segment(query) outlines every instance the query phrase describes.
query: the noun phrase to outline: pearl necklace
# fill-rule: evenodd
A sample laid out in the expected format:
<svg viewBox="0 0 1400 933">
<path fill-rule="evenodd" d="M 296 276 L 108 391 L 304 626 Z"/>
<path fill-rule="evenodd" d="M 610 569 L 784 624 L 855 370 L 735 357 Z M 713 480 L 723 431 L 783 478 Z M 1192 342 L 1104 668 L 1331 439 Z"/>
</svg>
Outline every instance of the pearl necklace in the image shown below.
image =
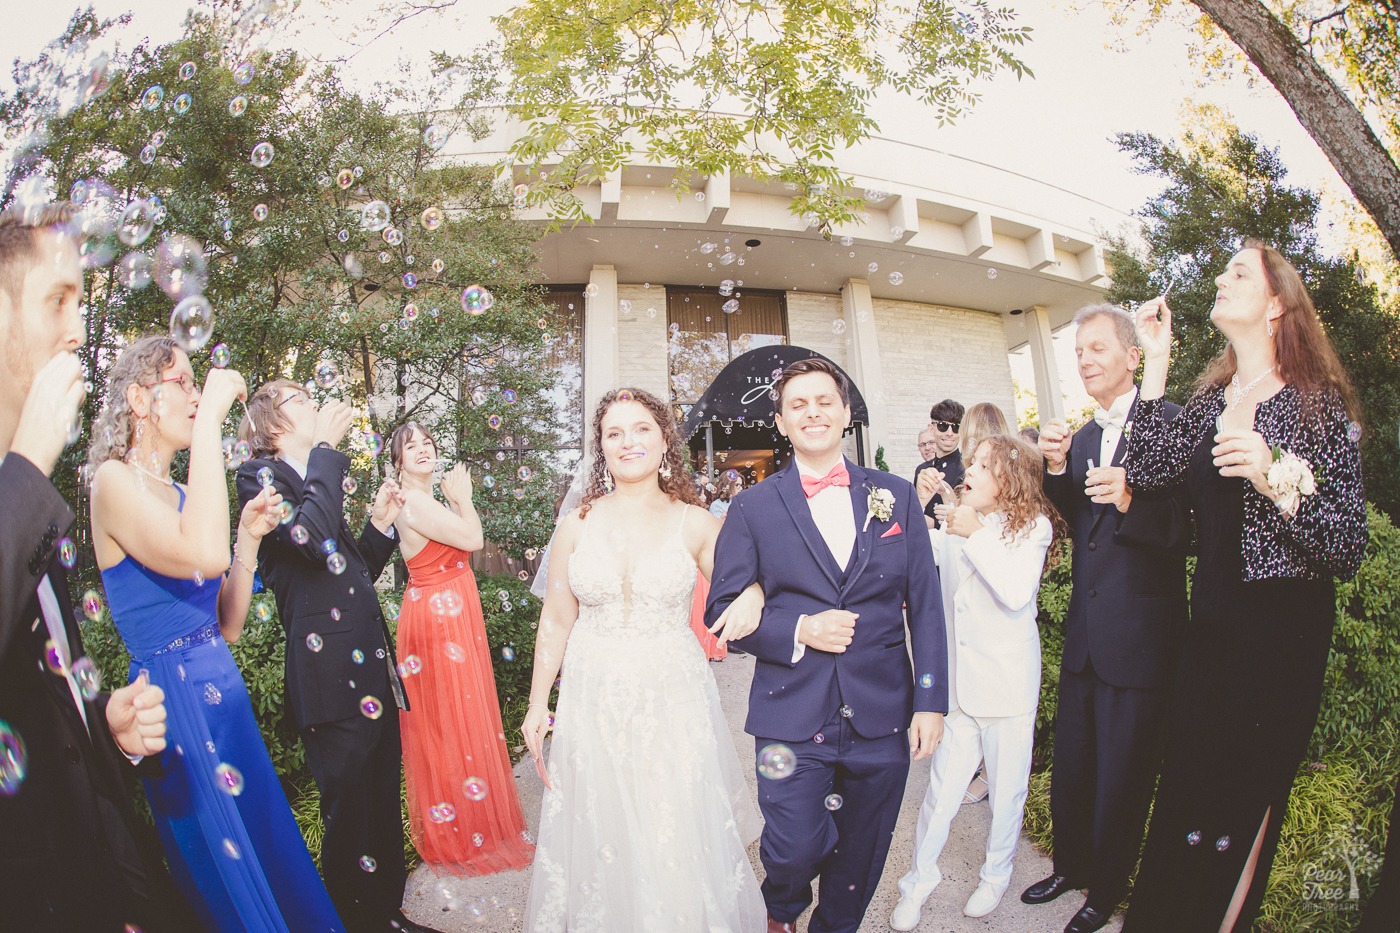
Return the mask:
<svg viewBox="0 0 1400 933">
<path fill-rule="evenodd" d="M 128 465 L 150 478 L 166 485 L 170 487 L 174 487 L 174 480 L 168 477 L 162 477 L 147 470 L 133 460 L 128 462 Z"/>
<path fill-rule="evenodd" d="M 1227 409 L 1232 412 L 1269 374 L 1273 372 L 1275 367 L 1271 366 L 1241 388 L 1238 372 L 1231 377 L 1231 393 L 1232 397 Z"/>
</svg>

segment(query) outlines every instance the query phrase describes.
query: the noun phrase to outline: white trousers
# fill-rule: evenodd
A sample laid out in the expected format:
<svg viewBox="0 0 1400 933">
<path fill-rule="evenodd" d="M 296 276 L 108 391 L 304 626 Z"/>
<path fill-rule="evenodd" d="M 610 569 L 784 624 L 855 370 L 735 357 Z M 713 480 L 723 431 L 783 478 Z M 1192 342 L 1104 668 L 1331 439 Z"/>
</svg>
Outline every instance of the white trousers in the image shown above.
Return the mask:
<svg viewBox="0 0 1400 933">
<path fill-rule="evenodd" d="M 945 718 L 943 739 L 932 757 L 930 782 L 919 813 L 912 869 L 899 881 L 900 896 L 923 902 L 942 879 L 936 863 L 948 838 L 950 827 L 979 763 L 985 759 L 992 817 L 985 862 L 979 873 L 981 880 L 1004 887 L 1011 879 L 1013 857 L 1022 825 L 1031 764 L 1035 716 L 1034 712 L 1016 716 L 977 718 L 955 709 Z"/>
</svg>

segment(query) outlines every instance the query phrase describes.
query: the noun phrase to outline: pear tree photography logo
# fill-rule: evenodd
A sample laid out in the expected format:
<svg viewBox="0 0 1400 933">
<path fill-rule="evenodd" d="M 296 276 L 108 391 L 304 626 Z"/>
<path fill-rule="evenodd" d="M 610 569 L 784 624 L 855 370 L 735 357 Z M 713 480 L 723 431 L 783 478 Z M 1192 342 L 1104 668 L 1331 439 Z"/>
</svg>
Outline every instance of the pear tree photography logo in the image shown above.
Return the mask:
<svg viewBox="0 0 1400 933">
<path fill-rule="evenodd" d="M 1342 911 L 1358 909 L 1360 898 L 1360 881 L 1379 871 L 1382 861 L 1377 851 L 1370 845 L 1360 824 L 1348 824 L 1336 828 L 1329 834 L 1324 855 L 1304 866 L 1303 899 L 1317 910 Z"/>
</svg>

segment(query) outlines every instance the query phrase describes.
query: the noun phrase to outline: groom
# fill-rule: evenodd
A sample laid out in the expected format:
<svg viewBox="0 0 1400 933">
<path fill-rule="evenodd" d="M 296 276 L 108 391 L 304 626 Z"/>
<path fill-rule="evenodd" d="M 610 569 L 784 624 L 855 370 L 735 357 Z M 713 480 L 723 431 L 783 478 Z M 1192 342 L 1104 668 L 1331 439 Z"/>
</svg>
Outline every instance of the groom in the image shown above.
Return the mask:
<svg viewBox="0 0 1400 933">
<path fill-rule="evenodd" d="M 903 796 L 910 761 L 928 758 L 940 739 L 947 705 L 947 654 L 941 597 L 928 533 L 915 491 L 909 481 L 844 460 L 839 443 L 851 417 L 849 385 L 843 373 L 827 360 L 813 357 L 789 365 L 774 383 L 777 429 L 793 443 L 794 459 L 775 475 L 735 497 L 718 539 L 706 620 L 712 624 L 743 589 L 757 579 L 767 599 L 759 629 L 737 643 L 756 658 L 746 731 L 755 736 L 759 760 L 759 802 L 766 822 L 761 845 L 769 933 L 789 933 L 812 899 L 811 881 L 820 876 L 819 902 L 808 928 L 813 933 L 855 933 L 880 878 Z"/>
</svg>

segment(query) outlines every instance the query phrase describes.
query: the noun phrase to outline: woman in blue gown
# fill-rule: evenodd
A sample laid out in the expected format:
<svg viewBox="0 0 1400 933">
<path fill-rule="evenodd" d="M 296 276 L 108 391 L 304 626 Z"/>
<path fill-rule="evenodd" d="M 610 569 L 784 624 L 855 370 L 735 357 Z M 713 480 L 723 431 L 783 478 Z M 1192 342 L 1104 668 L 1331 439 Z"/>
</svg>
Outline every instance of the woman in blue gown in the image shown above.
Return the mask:
<svg viewBox="0 0 1400 933">
<path fill-rule="evenodd" d="M 222 424 L 235 400 L 247 396 L 243 378 L 232 370 L 211 369 L 201 393 L 187 357 L 174 341 L 160 336 L 141 338 L 121 353 L 113 366 L 89 457 L 94 545 L 113 619 L 131 655 L 131 678 L 146 677 L 164 690 L 168 718 L 162 777 L 146 780 L 146 790 L 172 873 L 209 931 L 285 933 L 344 930 L 306 848 L 260 734 L 246 687 L 226 643 L 239 637 L 247 612 L 259 539 L 276 524 L 280 498 L 270 488 L 244 508 L 230 567 L 228 495 L 221 446 Z M 175 452 L 190 449 L 188 483 L 182 488 L 168 475 Z"/>
</svg>

